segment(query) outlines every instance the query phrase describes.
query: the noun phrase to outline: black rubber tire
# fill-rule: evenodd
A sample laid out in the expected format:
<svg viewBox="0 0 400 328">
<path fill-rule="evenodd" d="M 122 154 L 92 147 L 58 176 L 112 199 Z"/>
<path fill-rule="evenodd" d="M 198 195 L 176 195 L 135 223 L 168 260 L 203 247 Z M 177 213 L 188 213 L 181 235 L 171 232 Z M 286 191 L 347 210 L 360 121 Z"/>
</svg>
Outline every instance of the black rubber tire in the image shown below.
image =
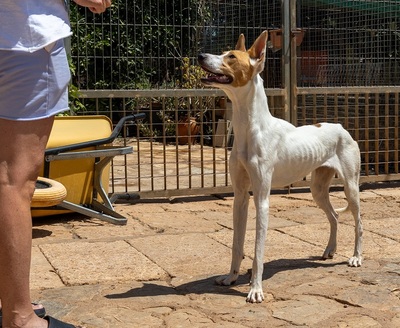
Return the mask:
<svg viewBox="0 0 400 328">
<path fill-rule="evenodd" d="M 35 208 L 40 207 L 48 207 L 56 205 L 62 202 L 66 198 L 67 194 L 66 189 L 64 185 L 54 180 L 46 178 L 40 177 L 37 179 L 35 191 L 31 203 L 31 207 Z"/>
</svg>

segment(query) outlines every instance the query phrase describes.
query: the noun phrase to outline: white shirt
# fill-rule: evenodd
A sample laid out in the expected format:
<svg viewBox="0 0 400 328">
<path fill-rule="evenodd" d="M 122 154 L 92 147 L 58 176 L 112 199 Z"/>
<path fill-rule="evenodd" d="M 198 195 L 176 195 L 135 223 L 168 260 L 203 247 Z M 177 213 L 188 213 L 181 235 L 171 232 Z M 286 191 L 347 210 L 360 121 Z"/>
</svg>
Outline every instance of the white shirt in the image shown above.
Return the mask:
<svg viewBox="0 0 400 328">
<path fill-rule="evenodd" d="M 0 50 L 13 50 L 33 52 L 42 48 L 60 39 L 70 36 L 71 34 L 67 9 L 63 0 L 1 0 L 0 7 Z"/>
</svg>

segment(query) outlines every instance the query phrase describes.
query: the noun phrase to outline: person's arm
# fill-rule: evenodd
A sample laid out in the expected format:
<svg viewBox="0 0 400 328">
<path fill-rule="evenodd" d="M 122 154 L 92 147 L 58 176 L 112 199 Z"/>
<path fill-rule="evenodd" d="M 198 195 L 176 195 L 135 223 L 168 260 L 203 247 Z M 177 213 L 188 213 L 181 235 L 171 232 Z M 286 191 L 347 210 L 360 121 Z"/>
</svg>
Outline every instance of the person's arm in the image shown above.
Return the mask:
<svg viewBox="0 0 400 328">
<path fill-rule="evenodd" d="M 81 6 L 89 8 L 89 10 L 93 12 L 94 13 L 103 13 L 107 8 L 111 6 L 111 0 L 72 0 L 76 3 Z"/>
</svg>

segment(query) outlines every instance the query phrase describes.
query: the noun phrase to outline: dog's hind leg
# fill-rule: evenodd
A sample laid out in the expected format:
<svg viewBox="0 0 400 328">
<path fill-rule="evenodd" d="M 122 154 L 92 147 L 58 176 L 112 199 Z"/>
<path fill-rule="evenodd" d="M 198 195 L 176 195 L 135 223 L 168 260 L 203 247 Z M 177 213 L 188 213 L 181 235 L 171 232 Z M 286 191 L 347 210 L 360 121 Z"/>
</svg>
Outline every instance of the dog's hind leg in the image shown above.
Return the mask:
<svg viewBox="0 0 400 328">
<path fill-rule="evenodd" d="M 220 276 L 216 279 L 216 283 L 220 285 L 231 285 L 235 283 L 239 275 L 240 266 L 244 256 L 244 244 L 246 229 L 248 212 L 248 208 L 250 195 L 249 196 L 250 181 L 246 170 L 238 162 L 234 162 L 231 156 L 230 167 L 230 172 L 234 194 L 233 213 L 233 228 L 234 232 L 233 235 L 232 256 L 231 267 L 229 275 Z"/>
<path fill-rule="evenodd" d="M 337 237 L 338 215 L 334 209 L 329 199 L 329 189 L 331 181 L 335 173 L 335 169 L 328 167 L 320 167 L 312 172 L 311 181 L 311 186 L 310 186 L 313 198 L 317 204 L 325 213 L 329 221 L 330 225 L 330 235 L 328 243 L 322 257 L 324 259 L 333 258 L 336 251 L 337 243 Z"/>
<path fill-rule="evenodd" d="M 355 243 L 353 256 L 348 260 L 349 266 L 360 267 L 362 263 L 362 240 L 363 230 L 360 212 L 359 184 L 359 169 L 355 172 L 351 172 L 347 175 L 345 171 L 345 176 L 343 177 L 344 185 L 344 190 L 348 203 L 347 209 L 351 211 L 355 222 Z"/>
</svg>

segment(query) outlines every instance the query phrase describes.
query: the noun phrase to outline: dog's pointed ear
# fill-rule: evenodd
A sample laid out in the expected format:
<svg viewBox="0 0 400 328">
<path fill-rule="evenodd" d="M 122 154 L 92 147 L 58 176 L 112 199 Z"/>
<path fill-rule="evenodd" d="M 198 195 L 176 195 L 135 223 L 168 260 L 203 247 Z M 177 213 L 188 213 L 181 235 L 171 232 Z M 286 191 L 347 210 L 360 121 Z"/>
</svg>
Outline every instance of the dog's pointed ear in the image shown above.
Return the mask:
<svg viewBox="0 0 400 328">
<path fill-rule="evenodd" d="M 256 60 L 256 64 L 255 65 L 257 74 L 263 71 L 264 69 L 265 59 L 266 45 L 268 37 L 268 31 L 264 30 L 256 40 L 248 51 L 247 51 L 250 57 L 251 58 Z"/>
<path fill-rule="evenodd" d="M 235 49 L 241 51 L 245 52 L 246 51 L 245 44 L 245 38 L 243 34 L 240 34 L 240 35 L 237 42 Z"/>
<path fill-rule="evenodd" d="M 263 59 L 265 56 L 266 45 L 268 37 L 268 31 L 264 30 L 259 36 L 248 51 L 249 54 L 251 58 L 256 59 Z"/>
</svg>

